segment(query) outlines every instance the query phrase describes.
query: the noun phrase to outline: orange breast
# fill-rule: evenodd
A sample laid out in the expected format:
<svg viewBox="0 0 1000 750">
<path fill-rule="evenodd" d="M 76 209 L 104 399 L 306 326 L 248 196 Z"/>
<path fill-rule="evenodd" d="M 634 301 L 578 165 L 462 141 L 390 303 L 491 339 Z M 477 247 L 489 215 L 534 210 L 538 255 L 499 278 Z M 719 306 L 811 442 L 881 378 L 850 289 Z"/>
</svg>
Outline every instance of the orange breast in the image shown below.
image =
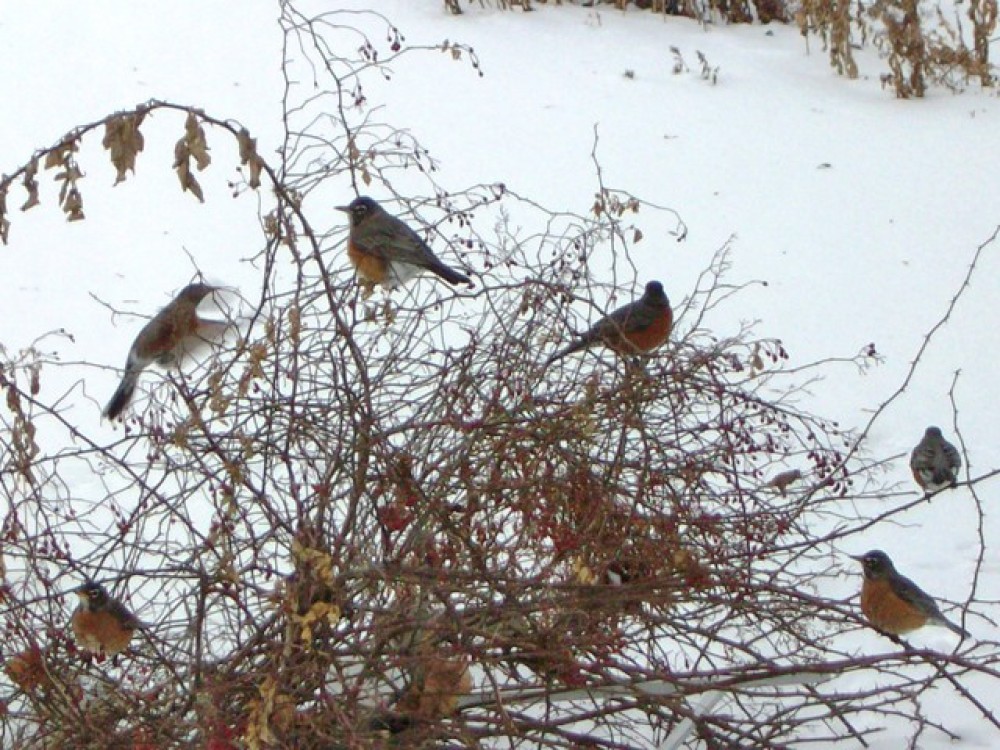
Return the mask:
<svg viewBox="0 0 1000 750">
<path fill-rule="evenodd" d="M 383 283 L 389 275 L 389 263 L 384 259 L 362 251 L 353 243 L 349 241 L 347 250 L 349 259 L 355 268 L 357 273 L 362 279 L 375 283 Z"/>
<path fill-rule="evenodd" d="M 614 337 L 618 340 L 609 343 L 610 347 L 619 353 L 632 354 L 639 352 L 647 353 L 652 351 L 663 344 L 668 338 L 672 328 L 672 312 L 668 308 L 648 326 L 639 330 L 626 332 L 620 337 Z"/>
<path fill-rule="evenodd" d="M 896 595 L 887 580 L 866 580 L 863 585 L 861 596 L 861 609 L 869 621 L 877 628 L 888 633 L 899 635 L 915 630 L 926 624 L 927 618 L 922 612 Z"/>
<path fill-rule="evenodd" d="M 115 654 L 125 649 L 131 640 L 134 630 L 123 625 L 112 613 L 101 611 L 95 613 L 85 609 L 76 611 L 72 618 L 72 628 L 75 636 L 80 646 L 90 651 L 97 653 L 102 651 L 109 655 Z"/>
</svg>

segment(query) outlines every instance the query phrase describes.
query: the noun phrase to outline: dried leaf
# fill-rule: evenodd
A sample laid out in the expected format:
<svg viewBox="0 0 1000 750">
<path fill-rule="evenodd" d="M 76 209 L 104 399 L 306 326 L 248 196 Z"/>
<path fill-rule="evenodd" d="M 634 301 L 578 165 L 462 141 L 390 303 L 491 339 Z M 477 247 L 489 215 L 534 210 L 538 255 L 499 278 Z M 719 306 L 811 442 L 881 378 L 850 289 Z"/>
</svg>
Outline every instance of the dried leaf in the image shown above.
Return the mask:
<svg viewBox="0 0 1000 750">
<path fill-rule="evenodd" d="M 190 170 L 190 153 L 184 138 L 175 145 L 175 168 L 183 191 L 190 191 L 198 198 L 200 202 L 204 202 L 204 196 L 200 185 Z"/>
<path fill-rule="evenodd" d="M 62 150 L 58 148 L 48 151 L 43 168 L 47 170 L 59 166 L 63 165 L 64 156 Z"/>
<path fill-rule="evenodd" d="M 184 188 L 191 191 L 197 199 L 203 203 L 205 202 L 205 196 L 201 191 L 201 187 L 194 175 L 188 172 L 187 179 L 183 184 Z"/>
<path fill-rule="evenodd" d="M 136 156 L 144 147 L 144 137 L 138 129 L 146 113 L 142 112 L 136 114 L 124 115 L 110 119 L 105 122 L 105 133 L 102 144 L 110 153 L 110 158 L 117 171 L 115 185 L 125 180 L 129 170 L 134 173 Z"/>
<path fill-rule="evenodd" d="M 259 687 L 260 698 L 251 700 L 246 732 L 244 738 L 247 747 L 256 750 L 276 742 L 276 738 L 269 725 L 269 718 L 274 708 L 275 700 L 277 696 L 277 683 L 273 676 L 267 676 Z"/>
<path fill-rule="evenodd" d="M 293 615 L 293 620 L 302 626 L 301 639 L 304 644 L 310 644 L 313 638 L 313 624 L 325 621 L 334 626 L 341 618 L 341 611 L 339 606 L 333 603 L 324 601 L 318 601 L 313 603 L 308 611 L 303 615 Z"/>
<path fill-rule="evenodd" d="M 211 162 L 211 158 L 208 152 L 209 149 L 206 142 L 204 130 L 200 125 L 193 111 L 189 111 L 185 126 L 185 135 L 184 140 L 188 148 L 190 153 L 195 159 L 198 171 L 203 171 Z"/>
<path fill-rule="evenodd" d="M 54 176 L 54 180 L 62 183 L 60 190 L 58 199 L 60 204 L 64 203 L 71 188 L 75 188 L 77 180 L 83 177 L 79 169 L 74 163 L 70 163 L 64 171 L 58 173 Z"/>
<path fill-rule="evenodd" d="M 185 139 L 181 138 L 175 145 L 175 159 L 173 165 L 175 169 L 188 162 L 190 158 L 190 151 Z"/>
<path fill-rule="evenodd" d="M 46 170 L 65 165 L 70 161 L 70 157 L 78 150 L 78 138 L 73 138 L 63 142 L 63 143 L 49 151 L 45 158 L 44 168 Z"/>
<path fill-rule="evenodd" d="M 25 202 L 21 207 L 21 211 L 26 211 L 40 203 L 38 191 L 39 191 L 38 183 L 36 178 L 38 167 L 38 160 L 36 159 L 29 164 L 25 170 L 22 182 L 23 187 L 28 192 L 28 197 Z"/>
<path fill-rule="evenodd" d="M 62 204 L 62 208 L 67 215 L 67 221 L 76 221 L 83 220 L 85 216 L 82 209 L 82 197 L 79 191 L 74 187 L 69 190 L 65 200 Z"/>
<path fill-rule="evenodd" d="M 259 156 L 256 149 L 256 140 L 250 137 L 248 131 L 244 128 L 239 133 L 237 137 L 241 164 L 248 166 L 249 172 L 248 185 L 254 189 L 259 188 L 260 184 L 260 176 L 264 165 L 263 161 Z"/>
<path fill-rule="evenodd" d="M 588 565 L 582 559 L 578 558 L 573 562 L 573 574 L 575 582 L 586 585 L 594 584 L 597 580 L 597 577 Z"/>
<path fill-rule="evenodd" d="M 639 243 L 643 239 L 644 235 L 640 229 L 636 228 L 634 231 L 633 240 L 634 243 Z"/>
</svg>

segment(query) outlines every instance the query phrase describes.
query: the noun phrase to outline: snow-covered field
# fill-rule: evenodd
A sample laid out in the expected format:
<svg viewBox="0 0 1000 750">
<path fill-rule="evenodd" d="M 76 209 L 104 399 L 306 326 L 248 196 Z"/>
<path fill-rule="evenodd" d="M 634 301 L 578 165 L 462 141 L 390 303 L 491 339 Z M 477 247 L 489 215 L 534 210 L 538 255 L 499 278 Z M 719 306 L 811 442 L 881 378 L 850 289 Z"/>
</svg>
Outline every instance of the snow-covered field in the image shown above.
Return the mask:
<svg viewBox="0 0 1000 750">
<path fill-rule="evenodd" d="M 1000 104 L 994 92 L 932 93 L 924 100 L 899 101 L 879 85 L 880 61 L 860 52 L 861 79 L 837 78 L 815 39 L 808 50 L 796 28 L 703 26 L 676 17 L 659 22 L 634 11 L 541 6 L 531 15 L 470 7 L 462 16 L 446 15 L 439 0 L 380 0 L 376 8 L 400 28 L 409 44 L 432 45 L 448 39 L 473 46 L 484 74 L 441 53 L 408 56 L 387 80 L 369 80 L 365 91 L 380 120 L 408 130 L 439 162 L 438 182 L 451 188 L 498 182 L 551 208 L 587 212 L 595 191 L 594 143 L 604 182 L 676 211 L 687 227 L 687 240 L 677 242 L 669 215 L 643 216 L 644 240 L 633 249 L 640 279 L 661 278 L 675 302 L 683 298 L 718 248 L 734 236 L 732 280 L 766 280 L 742 293 L 713 321 L 724 335 L 755 319 L 760 334 L 781 338 L 795 363 L 851 357 L 872 341 L 883 362 L 863 372 L 850 363 L 830 364 L 810 390 L 808 408 L 859 430 L 904 381 L 925 338 L 959 290 L 977 248 L 1000 223 Z M 12 199 L 10 243 L 0 251 L 0 343 L 13 352 L 53 329 L 69 334 L 41 344 L 67 364 L 51 374 L 54 389 L 84 377 L 72 362 L 106 363 L 106 370 L 87 369 L 84 397 L 65 405 L 65 414 L 82 428 L 112 437 L 115 429 L 99 420 L 138 322 L 115 319 L 101 302 L 147 314 L 190 279 L 196 265 L 212 280 L 253 289 L 258 271 L 243 260 L 261 244 L 255 195 L 232 198 L 225 184 L 238 163 L 228 144 L 212 153 L 217 161 L 202 180 L 206 203 L 180 192 L 170 168 L 180 120 L 157 115 L 150 120 L 135 176 L 112 190 L 113 171 L 92 137 L 81 154 L 86 221 L 66 224 L 47 183 L 42 206 L 22 215 Z M 281 38 L 271 3 L 177 1 L 161 8 L 118 0 L 72 4 L 33 3 L 7 9 L 0 21 L 8 72 L 0 80 L 5 116 L 0 119 L 0 170 L 10 170 L 71 128 L 153 97 L 196 106 L 249 127 L 266 155 L 280 144 Z M 953 437 L 960 432 L 972 478 L 997 468 L 1000 445 L 994 389 L 1000 333 L 996 320 L 1000 246 L 988 246 L 946 325 L 935 332 L 905 390 L 872 423 L 863 447 L 869 459 L 892 458 L 886 479 L 901 491 L 873 502 L 873 514 L 916 496 L 905 458 L 928 424 L 939 424 Z M 985 563 L 974 592 L 972 575 L 979 550 L 980 517 L 967 487 L 913 508 L 901 524 L 879 524 L 857 539 L 856 553 L 882 547 L 927 591 L 961 603 L 973 596 L 967 626 L 979 640 L 996 640 L 1000 576 L 993 480 L 976 485 L 984 510 Z M 962 737 L 961 747 L 994 747 L 997 733 L 942 689 L 940 705 L 923 708 Z M 821 594 L 844 598 L 860 586 L 859 570 L 846 559 L 843 577 Z M 929 629 L 913 636 L 916 644 L 948 649 L 954 638 L 944 630 Z M 900 749 L 905 728 L 894 728 L 871 747 Z M 887 643 L 873 632 L 857 639 L 857 650 L 884 649 Z M 698 51 L 718 70 L 715 84 L 699 76 Z M 323 225 L 341 220 L 307 199 L 305 207 Z M 927 733 L 919 748 L 951 747 L 940 734 Z M 678 49 L 691 70 L 674 74 L 671 47 Z M 342 1 L 336 7 L 363 9 L 373 3 Z M 995 685 L 990 710 L 1000 709 Z"/>
</svg>

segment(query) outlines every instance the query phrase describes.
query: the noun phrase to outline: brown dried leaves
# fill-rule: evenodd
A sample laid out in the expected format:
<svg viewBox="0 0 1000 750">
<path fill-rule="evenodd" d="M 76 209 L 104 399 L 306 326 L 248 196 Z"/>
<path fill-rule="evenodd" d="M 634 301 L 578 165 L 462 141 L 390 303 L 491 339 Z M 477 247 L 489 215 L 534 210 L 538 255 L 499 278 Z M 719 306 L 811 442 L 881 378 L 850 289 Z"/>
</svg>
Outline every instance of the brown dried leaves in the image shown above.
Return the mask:
<svg viewBox="0 0 1000 750">
<path fill-rule="evenodd" d="M 136 155 L 144 149 L 144 138 L 139 129 L 146 113 L 144 110 L 133 113 L 110 118 L 105 123 L 105 133 L 102 143 L 103 147 L 110 152 L 110 158 L 117 171 L 115 185 L 125 180 L 130 170 L 134 175 Z"/>
<path fill-rule="evenodd" d="M 65 137 L 56 145 L 37 154 L 23 167 L 10 176 L 0 175 L 0 243 L 7 245 L 10 227 L 7 202 L 11 186 L 18 182 L 27 195 L 20 209 L 26 211 L 40 204 L 39 170 L 57 169 L 53 178 L 59 185 L 59 204 L 69 221 L 84 220 L 83 199 L 77 183 L 85 176 L 76 161 L 81 136 L 102 124 L 104 128 L 102 144 L 116 170 L 115 185 L 126 180 L 130 171 L 134 175 L 137 157 L 145 149 L 145 139 L 140 129 L 146 116 L 157 105 L 144 105 L 134 111 L 114 114 L 91 126 L 83 127 Z M 207 119 L 198 110 L 188 109 L 183 136 L 175 145 L 173 165 L 183 190 L 191 192 L 204 203 L 203 189 L 193 174 L 209 166 L 211 159 L 202 123 Z M 244 127 L 237 133 L 227 126 L 236 137 L 241 165 L 248 168 L 248 186 L 259 189 L 266 164 L 258 154 L 256 141 Z"/>
<path fill-rule="evenodd" d="M 58 169 L 53 179 L 61 184 L 58 199 L 61 207 L 67 217 L 67 221 L 78 221 L 84 219 L 82 196 L 77 186 L 77 182 L 84 176 L 78 165 L 74 156 L 79 147 L 77 138 L 68 138 L 55 148 L 49 151 L 46 157 L 44 165 L 45 169 Z"/>
<path fill-rule="evenodd" d="M 248 184 L 252 189 L 256 189 L 260 187 L 260 177 L 264 164 L 263 160 L 259 156 L 256 149 L 256 139 L 251 138 L 248 131 L 243 127 L 237 136 L 241 164 L 248 167 L 249 175 Z"/>
<path fill-rule="evenodd" d="M 26 211 L 40 203 L 38 194 L 39 186 L 36 178 L 38 167 L 38 160 L 34 159 L 26 168 L 22 180 L 22 185 L 29 196 L 21 207 L 21 211 Z"/>
<path fill-rule="evenodd" d="M 185 135 L 175 144 L 175 157 L 174 166 L 183 190 L 189 190 L 202 202 L 204 202 L 203 190 L 191 171 L 191 160 L 194 159 L 197 170 L 202 171 L 211 163 L 211 159 L 205 136 L 204 130 L 199 123 L 194 111 L 189 111 L 185 126 Z"/>
</svg>

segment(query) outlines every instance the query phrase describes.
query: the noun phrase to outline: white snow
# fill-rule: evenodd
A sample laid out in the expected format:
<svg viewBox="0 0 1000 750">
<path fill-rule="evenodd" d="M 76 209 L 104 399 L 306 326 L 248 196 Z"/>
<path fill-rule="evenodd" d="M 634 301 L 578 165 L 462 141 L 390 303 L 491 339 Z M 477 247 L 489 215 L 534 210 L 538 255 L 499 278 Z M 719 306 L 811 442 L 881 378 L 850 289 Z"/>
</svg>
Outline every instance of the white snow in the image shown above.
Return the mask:
<svg viewBox="0 0 1000 750">
<path fill-rule="evenodd" d="M 831 364 L 811 391 L 810 409 L 859 429 L 902 382 L 923 340 L 958 290 L 976 249 L 1000 223 L 1000 101 L 972 84 L 960 95 L 932 89 L 925 100 L 899 101 L 879 85 L 880 62 L 869 52 L 859 53 L 860 79 L 838 78 L 815 38 L 807 45 L 793 26 L 702 26 L 676 17 L 660 22 L 636 11 L 540 6 L 531 15 L 469 6 L 463 16 L 447 16 L 439 0 L 379 0 L 378 9 L 404 32 L 408 44 L 433 45 L 447 39 L 473 46 L 485 75 L 439 51 L 400 59 L 390 80 L 368 79 L 365 92 L 379 119 L 409 131 L 439 163 L 438 181 L 449 187 L 498 182 L 551 208 L 586 212 L 597 186 L 591 152 L 595 145 L 605 182 L 677 211 L 689 230 L 686 241 L 677 243 L 669 216 L 639 214 L 645 239 L 634 248 L 639 280 L 661 278 L 673 300 L 680 301 L 718 248 L 735 235 L 732 280 L 767 280 L 739 296 L 712 320 L 721 334 L 734 332 L 743 320 L 759 320 L 758 333 L 782 339 L 796 364 L 854 355 L 871 341 L 885 362 L 863 373 L 851 364 Z M 204 205 L 180 191 L 170 166 L 184 118 L 157 112 L 144 128 L 147 143 L 134 176 L 112 190 L 114 172 L 100 148 L 100 132 L 85 139 L 82 152 L 85 222 L 65 223 L 48 176 L 41 174 L 43 205 L 21 215 L 12 191 L 10 244 L 0 250 L 0 341 L 12 352 L 57 328 L 72 336 L 43 343 L 67 364 L 43 374 L 43 396 L 77 384 L 63 414 L 81 428 L 111 441 L 120 430 L 99 420 L 141 319 L 115 319 L 100 301 L 148 315 L 201 269 L 213 281 L 253 290 L 259 272 L 244 260 L 260 247 L 256 195 L 232 198 L 226 185 L 238 162 L 232 141 L 208 131 L 214 164 L 199 177 L 207 197 Z M 154 97 L 189 104 L 248 126 L 266 155 L 280 144 L 281 38 L 271 3 L 174 1 L 161 6 L 112 0 L 79 3 L 23 3 L 0 16 L 0 39 L 8 66 L 0 81 L 0 171 L 10 171 L 71 128 Z M 901 494 L 873 502 L 872 515 L 915 496 L 907 455 L 929 423 L 962 434 L 974 478 L 998 467 L 997 401 L 999 246 L 989 246 L 948 323 L 934 335 L 907 390 L 874 422 L 864 446 L 869 458 L 898 457 L 888 469 Z M 995 641 L 1000 566 L 996 561 L 997 514 L 993 479 L 977 486 L 984 503 L 987 567 L 971 592 L 979 516 L 965 487 L 913 508 L 901 524 L 879 524 L 857 539 L 853 553 L 881 547 L 928 592 L 958 602 L 975 595 L 967 626 L 980 641 Z M 962 737 L 961 747 L 995 747 L 996 732 L 943 688 L 939 704 L 923 708 Z M 309 197 L 305 208 L 320 228 L 344 221 L 329 206 L 352 198 L 346 183 Z M 859 570 L 846 559 L 843 577 L 820 594 L 845 598 L 860 586 Z M 955 639 L 945 630 L 915 633 L 914 643 L 948 649 Z M 870 747 L 898 750 L 907 727 L 894 727 Z M 875 633 L 863 633 L 852 647 L 876 652 L 889 645 Z M 699 77 L 697 50 L 719 71 L 715 85 Z M 933 731 L 920 740 L 926 750 L 953 746 Z M 91 503 L 101 499 L 98 481 L 74 491 Z M 691 71 L 674 74 L 671 46 L 678 48 Z M 990 710 L 1000 711 L 1000 693 L 978 682 L 979 694 L 991 694 Z M 610 258 L 594 257 L 595 273 L 610 274 Z M 370 3 L 342 0 L 336 7 L 363 9 Z M 955 379 L 955 414 L 947 395 Z"/>
</svg>

